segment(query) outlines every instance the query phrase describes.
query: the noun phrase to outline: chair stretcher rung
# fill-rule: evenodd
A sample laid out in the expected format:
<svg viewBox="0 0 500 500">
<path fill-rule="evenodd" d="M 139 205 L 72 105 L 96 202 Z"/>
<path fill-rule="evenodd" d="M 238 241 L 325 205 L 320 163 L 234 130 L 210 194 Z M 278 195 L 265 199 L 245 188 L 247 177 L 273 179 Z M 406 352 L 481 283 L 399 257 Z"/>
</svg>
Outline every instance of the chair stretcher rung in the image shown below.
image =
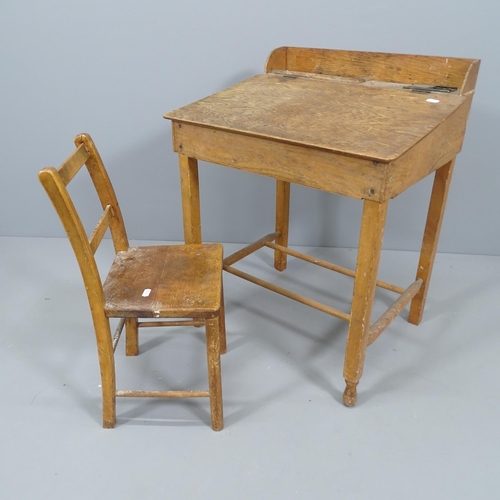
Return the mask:
<svg viewBox="0 0 500 500">
<path fill-rule="evenodd" d="M 153 391 L 139 390 L 125 391 L 116 391 L 116 397 L 133 397 L 156 398 L 186 398 L 209 397 L 211 394 L 207 391 Z"/>
<path fill-rule="evenodd" d="M 274 243 L 267 241 L 264 246 L 277 250 L 308 262 L 325 268 L 351 277 L 355 277 L 355 271 L 334 264 L 323 260 L 312 257 L 308 255 Z M 400 294 L 404 292 L 404 288 L 379 280 L 376 283 L 377 286 Z"/>
<path fill-rule="evenodd" d="M 280 232 L 275 232 L 267 235 L 246 246 L 234 253 L 225 258 L 224 259 L 224 265 L 230 266 L 254 252 L 265 246 L 267 242 L 271 241 L 277 238 L 280 234 Z"/>
<path fill-rule="evenodd" d="M 168 321 L 146 322 L 147 321 L 142 322 L 138 322 L 138 327 L 163 327 L 186 326 L 202 326 L 206 323 L 204 321 L 194 320 L 186 320 L 184 321 Z"/>
<path fill-rule="evenodd" d="M 192 320 L 187 320 L 185 321 L 169 321 L 147 322 L 138 322 L 138 327 L 160 327 L 183 326 L 202 326 L 206 323 L 204 321 Z M 118 324 L 112 339 L 112 345 L 113 351 L 115 351 L 125 324 L 125 318 L 121 318 Z"/>
<path fill-rule="evenodd" d="M 401 295 L 386 311 L 370 328 L 368 339 L 368 345 L 374 342 L 391 322 L 399 315 L 404 308 L 413 298 L 421 288 L 423 280 L 419 279 L 411 284 Z"/>
<path fill-rule="evenodd" d="M 323 304 L 314 300 L 280 287 L 261 279 L 226 265 L 224 265 L 224 270 L 234 275 L 282 295 L 316 309 L 331 315 L 348 322 L 350 319 L 350 315 L 336 309 Z"/>
</svg>

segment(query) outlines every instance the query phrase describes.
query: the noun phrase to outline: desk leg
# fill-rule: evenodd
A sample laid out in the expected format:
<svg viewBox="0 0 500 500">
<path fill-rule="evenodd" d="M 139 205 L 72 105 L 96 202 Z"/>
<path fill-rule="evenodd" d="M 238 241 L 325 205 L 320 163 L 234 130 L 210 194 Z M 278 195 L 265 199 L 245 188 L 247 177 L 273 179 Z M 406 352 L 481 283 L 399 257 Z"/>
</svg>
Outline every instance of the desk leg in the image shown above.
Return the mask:
<svg viewBox="0 0 500 500">
<path fill-rule="evenodd" d="M 422 279 L 423 283 L 418 293 L 412 300 L 408 317 L 408 322 L 417 325 L 421 322 L 436 252 L 443 218 L 450 184 L 452 176 L 455 160 L 452 160 L 440 168 L 435 172 L 435 176 L 421 250 L 416 279 Z"/>
<path fill-rule="evenodd" d="M 276 187 L 276 232 L 280 231 L 280 236 L 276 239 L 276 243 L 287 248 L 288 244 L 289 220 L 290 192 L 290 183 L 285 181 L 278 180 Z M 275 269 L 282 271 L 286 269 L 287 261 L 287 255 L 284 253 L 276 250 L 274 256 L 274 265 Z"/>
<path fill-rule="evenodd" d="M 181 184 L 182 206 L 183 214 L 184 234 L 185 244 L 202 243 L 201 232 L 200 201 L 199 192 L 198 167 L 197 159 L 188 157 L 179 153 L 179 160 Z"/>
<path fill-rule="evenodd" d="M 353 296 L 347 341 L 344 374 L 346 386 L 343 398 L 345 406 L 354 406 L 357 398 L 357 386 L 362 375 L 367 344 L 373 302 L 375 293 L 377 276 L 383 237 L 388 202 L 381 203 L 365 199 L 363 210 L 360 239 L 358 252 Z"/>
</svg>

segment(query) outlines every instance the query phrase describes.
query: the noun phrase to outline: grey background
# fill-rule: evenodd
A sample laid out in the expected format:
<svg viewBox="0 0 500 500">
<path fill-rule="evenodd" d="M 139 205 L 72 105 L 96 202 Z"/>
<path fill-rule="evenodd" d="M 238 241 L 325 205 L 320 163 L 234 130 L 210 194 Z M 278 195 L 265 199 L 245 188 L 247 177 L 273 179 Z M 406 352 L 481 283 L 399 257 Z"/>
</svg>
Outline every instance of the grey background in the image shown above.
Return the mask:
<svg viewBox="0 0 500 500">
<path fill-rule="evenodd" d="M 299 1 L 185 1 L 181 2 L 116 0 L 79 2 L 64 0 L 5 2 L 0 5 L 1 135 L 0 236 L 63 236 L 62 229 L 36 177 L 37 171 L 47 165 L 57 166 L 71 152 L 73 136 L 84 131 L 91 133 L 108 168 L 122 207 L 131 239 L 182 240 L 182 228 L 177 159 L 171 148 L 170 125 L 161 114 L 204 97 L 261 71 L 268 54 L 275 47 L 288 45 L 482 58 L 482 63 L 464 147 L 458 159 L 439 251 L 500 255 L 500 232 L 498 226 L 499 148 L 498 131 L 500 122 L 498 5 L 494 0 L 401 2 L 364 0 L 349 2 L 327 0 Z M 274 181 L 214 165 L 201 164 L 203 238 L 208 241 L 248 242 L 270 231 L 274 226 Z M 292 190 L 291 245 L 357 247 L 361 202 L 295 186 Z M 432 179 L 427 179 L 391 202 L 384 246 L 389 249 L 414 250 L 419 248 Z M 86 197 L 89 187 L 82 175 L 74 181 Z"/>
</svg>

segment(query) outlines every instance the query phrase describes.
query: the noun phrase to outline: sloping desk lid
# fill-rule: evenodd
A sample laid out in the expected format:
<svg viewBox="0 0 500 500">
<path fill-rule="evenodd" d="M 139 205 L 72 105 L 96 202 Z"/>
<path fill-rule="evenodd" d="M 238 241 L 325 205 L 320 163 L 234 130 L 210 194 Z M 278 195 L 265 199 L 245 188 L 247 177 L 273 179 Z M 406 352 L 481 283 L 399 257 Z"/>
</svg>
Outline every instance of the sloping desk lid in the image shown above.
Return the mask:
<svg viewBox="0 0 500 500">
<path fill-rule="evenodd" d="M 435 129 L 467 100 L 467 96 L 462 96 L 457 93 L 416 93 L 403 89 L 403 85 L 329 79 L 270 73 L 255 76 L 220 92 L 168 113 L 163 116 L 173 121 L 187 123 L 331 151 L 336 153 L 386 162 L 395 160 Z"/>
</svg>

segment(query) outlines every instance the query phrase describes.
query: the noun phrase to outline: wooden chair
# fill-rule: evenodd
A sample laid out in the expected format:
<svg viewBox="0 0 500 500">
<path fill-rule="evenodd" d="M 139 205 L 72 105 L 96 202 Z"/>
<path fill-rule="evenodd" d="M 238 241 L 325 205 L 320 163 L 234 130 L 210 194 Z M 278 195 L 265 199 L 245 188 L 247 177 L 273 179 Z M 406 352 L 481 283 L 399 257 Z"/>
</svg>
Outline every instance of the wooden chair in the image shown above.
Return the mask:
<svg viewBox="0 0 500 500">
<path fill-rule="evenodd" d="M 57 169 L 50 167 L 40 171 L 39 178 L 60 217 L 76 256 L 86 289 L 95 331 L 102 382 L 103 412 L 103 428 L 114 428 L 116 421 L 116 397 L 162 397 L 171 398 L 210 397 L 212 429 L 216 431 L 223 429 L 222 391 L 220 369 L 220 354 L 226 351 L 225 325 L 222 288 L 222 246 L 218 244 L 203 244 L 141 247 L 133 248 L 129 245 L 121 212 L 111 183 L 99 154 L 90 136 L 81 133 L 75 139 L 76 151 Z M 148 391 L 144 390 L 116 391 L 114 352 L 124 325 L 126 330 L 126 355 L 138 355 L 138 328 L 157 326 L 206 326 L 208 367 L 208 391 Z M 66 187 L 83 165 L 86 166 L 95 187 L 104 211 L 92 235 L 88 237 Z M 116 255 L 104 285 L 100 278 L 94 255 L 108 227 L 110 229 Z M 113 338 L 111 334 L 109 318 L 122 318 Z M 174 318 L 174 321 L 157 321 L 139 322 L 137 318 Z"/>
</svg>

